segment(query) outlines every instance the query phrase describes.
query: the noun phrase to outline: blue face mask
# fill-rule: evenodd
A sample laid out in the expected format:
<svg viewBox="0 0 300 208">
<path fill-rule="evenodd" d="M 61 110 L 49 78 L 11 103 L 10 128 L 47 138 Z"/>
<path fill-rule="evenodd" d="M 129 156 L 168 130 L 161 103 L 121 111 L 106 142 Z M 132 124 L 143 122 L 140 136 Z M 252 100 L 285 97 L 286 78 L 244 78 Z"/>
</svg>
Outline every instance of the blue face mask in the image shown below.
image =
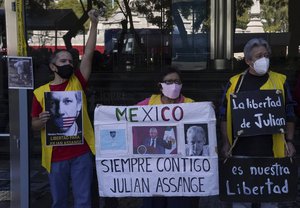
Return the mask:
<svg viewBox="0 0 300 208">
<path fill-rule="evenodd" d="M 65 79 L 69 79 L 72 75 L 74 73 L 74 69 L 73 66 L 72 66 L 68 64 L 69 65 L 58 66 L 54 64 L 58 70 L 56 73 L 62 78 Z"/>
</svg>

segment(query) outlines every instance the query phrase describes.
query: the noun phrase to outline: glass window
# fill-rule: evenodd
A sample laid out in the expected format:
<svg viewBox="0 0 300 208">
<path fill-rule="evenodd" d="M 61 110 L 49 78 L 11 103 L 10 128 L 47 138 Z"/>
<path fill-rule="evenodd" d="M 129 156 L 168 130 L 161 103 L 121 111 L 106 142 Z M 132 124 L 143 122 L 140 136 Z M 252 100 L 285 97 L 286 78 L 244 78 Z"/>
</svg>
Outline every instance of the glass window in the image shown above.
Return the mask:
<svg viewBox="0 0 300 208">
<path fill-rule="evenodd" d="M 245 68 L 243 57 L 243 47 L 249 39 L 256 37 L 261 37 L 268 41 L 272 49 L 271 60 L 270 64 L 273 70 L 278 70 L 290 67 L 288 61 L 290 42 L 290 35 L 289 10 L 290 8 L 288 0 L 266 1 L 252 0 L 254 1 L 244 1 L 236 0 L 235 3 L 236 19 L 234 41 L 234 59 L 236 68 Z M 298 48 L 294 44 L 291 48 Z"/>
<path fill-rule="evenodd" d="M 183 70 L 199 70 L 206 69 L 209 56 L 209 7 L 210 1 L 206 0 L 195 0 L 183 1 L 179 0 L 159 1 L 131 1 L 129 9 L 122 0 L 119 5 L 112 1 L 105 0 L 107 11 L 105 17 L 99 21 L 98 31 L 97 50 L 93 64 L 94 70 L 119 72 L 128 71 L 159 71 L 167 65 L 173 64 L 178 66 Z M 27 17 L 28 44 L 33 52 L 42 48 L 47 49 L 51 52 L 57 49 L 64 48 L 66 44 L 71 43 L 73 48 L 79 51 L 80 56 L 83 55 L 85 38 L 88 34 L 80 33 L 79 30 L 74 30 L 76 25 L 67 23 L 68 22 L 78 22 L 82 17 L 83 11 L 76 7 L 73 10 L 61 1 L 57 1 L 45 7 L 43 17 L 37 17 L 37 13 L 32 10 L 28 10 Z M 88 24 L 82 25 L 87 32 Z M 76 36 L 70 40 L 71 35 Z"/>
<path fill-rule="evenodd" d="M 173 0 L 172 9 L 173 24 L 172 41 L 172 64 L 177 65 L 184 70 L 197 70 L 206 69 L 209 56 L 209 27 L 210 29 L 209 20 L 209 9 L 208 1 L 203 1 L 195 0 L 187 1 Z"/>
</svg>

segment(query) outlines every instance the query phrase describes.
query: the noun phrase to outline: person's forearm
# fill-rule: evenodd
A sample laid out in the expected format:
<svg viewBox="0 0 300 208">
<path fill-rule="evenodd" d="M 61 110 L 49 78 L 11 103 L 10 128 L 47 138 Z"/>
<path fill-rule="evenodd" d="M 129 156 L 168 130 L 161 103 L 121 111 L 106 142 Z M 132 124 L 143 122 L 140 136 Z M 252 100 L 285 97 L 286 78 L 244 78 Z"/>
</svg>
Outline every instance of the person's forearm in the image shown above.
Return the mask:
<svg viewBox="0 0 300 208">
<path fill-rule="evenodd" d="M 91 72 L 92 64 L 92 60 L 94 52 L 96 46 L 97 30 L 97 24 L 99 23 L 92 21 L 89 33 L 89 35 L 85 48 L 84 54 L 81 61 L 80 68 L 81 73 L 87 82 L 88 78 L 89 79 Z"/>
<path fill-rule="evenodd" d="M 294 132 L 295 126 L 294 122 L 287 122 L 287 124 L 286 137 L 285 137 L 287 141 L 290 140 L 288 141 L 293 141 L 294 137 Z"/>
<path fill-rule="evenodd" d="M 85 51 L 84 55 L 88 55 L 92 54 L 93 55 L 94 50 L 95 50 L 97 34 L 97 27 L 98 23 L 94 22 L 91 22 L 91 28 L 90 26 L 89 36 L 85 47 Z"/>
<path fill-rule="evenodd" d="M 38 131 L 45 127 L 45 123 L 43 123 L 41 119 L 37 118 L 32 118 L 32 123 L 31 121 L 32 125 L 32 129 L 35 131 Z"/>
<path fill-rule="evenodd" d="M 225 121 L 221 121 L 220 128 L 221 132 L 221 136 L 223 144 L 223 145 L 225 144 L 229 144 L 229 142 L 227 132 L 227 122 Z"/>
</svg>

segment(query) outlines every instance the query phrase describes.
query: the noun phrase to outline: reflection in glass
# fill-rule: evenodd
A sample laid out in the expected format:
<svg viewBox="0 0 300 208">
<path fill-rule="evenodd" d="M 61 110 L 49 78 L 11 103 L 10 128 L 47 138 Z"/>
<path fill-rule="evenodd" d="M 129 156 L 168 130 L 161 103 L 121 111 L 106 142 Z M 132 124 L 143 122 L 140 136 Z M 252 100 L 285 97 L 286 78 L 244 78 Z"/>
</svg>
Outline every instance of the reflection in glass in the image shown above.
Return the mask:
<svg viewBox="0 0 300 208">
<path fill-rule="evenodd" d="M 208 7 L 209 1 L 205 1 L 193 0 L 184 2 L 177 0 L 173 0 L 172 9 L 172 15 L 174 19 L 174 23 L 172 39 L 173 42 L 172 47 L 172 63 L 177 66 L 181 69 L 192 70 L 200 70 L 206 68 L 207 62 L 209 55 L 208 51 L 209 45 L 208 46 L 209 38 L 209 16 Z"/>
</svg>

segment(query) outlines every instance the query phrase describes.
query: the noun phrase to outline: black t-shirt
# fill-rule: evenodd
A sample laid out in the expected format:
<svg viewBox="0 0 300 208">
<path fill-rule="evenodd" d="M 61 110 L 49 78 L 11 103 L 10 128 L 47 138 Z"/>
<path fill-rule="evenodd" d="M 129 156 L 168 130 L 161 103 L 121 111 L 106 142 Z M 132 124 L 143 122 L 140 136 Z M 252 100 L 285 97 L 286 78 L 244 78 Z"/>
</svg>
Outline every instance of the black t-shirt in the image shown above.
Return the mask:
<svg viewBox="0 0 300 208">
<path fill-rule="evenodd" d="M 258 135 L 256 136 L 250 136 L 240 137 L 239 136 L 238 141 L 233 149 L 232 154 L 232 155 L 249 156 L 273 156 L 273 144 L 272 135 Z M 252 91 L 259 90 L 262 85 L 266 83 L 269 77 L 268 73 L 262 76 L 256 76 L 249 73 L 249 70 L 245 75 L 242 83 L 240 87 L 239 92 L 244 91 Z M 238 87 L 241 81 L 242 76 L 240 76 L 240 78 L 237 84 L 235 91 Z"/>
</svg>

